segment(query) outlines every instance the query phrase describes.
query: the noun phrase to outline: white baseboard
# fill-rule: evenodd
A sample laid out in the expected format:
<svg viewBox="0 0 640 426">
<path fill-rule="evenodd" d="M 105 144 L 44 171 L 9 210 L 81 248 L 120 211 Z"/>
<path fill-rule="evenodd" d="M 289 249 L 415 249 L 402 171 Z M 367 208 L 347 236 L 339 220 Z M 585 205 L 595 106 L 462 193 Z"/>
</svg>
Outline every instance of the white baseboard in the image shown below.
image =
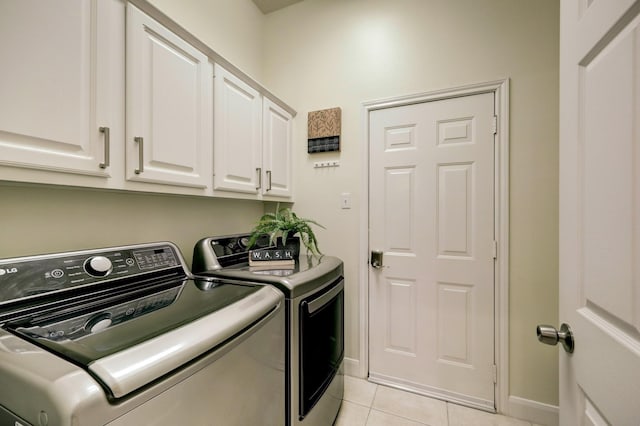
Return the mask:
<svg viewBox="0 0 640 426">
<path fill-rule="evenodd" d="M 559 408 L 556 406 L 522 398 L 515 396 L 509 396 L 508 403 L 504 414 L 517 418 L 526 420 L 534 423 L 538 425 L 551 426 L 558 426 L 559 422 Z"/>
<path fill-rule="evenodd" d="M 350 376 L 361 378 L 366 378 L 361 371 L 361 365 L 358 359 L 349 358 L 345 357 L 343 361 L 344 374 Z"/>
</svg>

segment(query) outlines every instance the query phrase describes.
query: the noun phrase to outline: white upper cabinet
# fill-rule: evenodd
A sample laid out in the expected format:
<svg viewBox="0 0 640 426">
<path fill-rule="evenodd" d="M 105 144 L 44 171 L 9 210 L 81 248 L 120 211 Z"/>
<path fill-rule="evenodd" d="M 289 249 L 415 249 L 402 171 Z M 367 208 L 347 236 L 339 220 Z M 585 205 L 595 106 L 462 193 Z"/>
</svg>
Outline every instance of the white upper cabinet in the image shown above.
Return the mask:
<svg viewBox="0 0 640 426">
<path fill-rule="evenodd" d="M 242 80 L 218 64 L 215 67 L 214 100 L 214 191 L 221 191 L 254 194 L 257 198 L 264 199 L 271 197 L 291 197 L 291 114 L 261 94 Z"/>
<path fill-rule="evenodd" d="M 292 197 L 292 179 L 291 164 L 292 148 L 291 144 L 292 132 L 292 116 L 286 111 L 267 98 L 263 99 L 263 167 L 265 171 L 265 182 L 263 186 L 263 194 L 272 196 L 285 197 Z"/>
<path fill-rule="evenodd" d="M 215 64 L 214 103 L 214 190 L 219 190 L 259 194 L 262 184 L 262 153 L 261 148 L 262 114 L 262 98 L 258 92 L 233 74 L 218 64 Z"/>
<path fill-rule="evenodd" d="M 0 55 L 2 62 L 0 69 L 0 165 L 13 167 L 3 168 L 0 178 L 14 180 L 25 168 L 98 177 L 81 179 L 101 187 L 113 171 L 113 144 L 122 143 L 124 120 L 124 63 L 123 41 L 124 3 L 116 0 L 70 0 L 54 2 L 34 0 L 0 1 Z M 54 179 L 65 175 L 53 173 Z M 111 136 L 111 147 L 106 139 Z"/>
<path fill-rule="evenodd" d="M 0 0 L 0 180 L 195 195 L 265 199 L 291 196 L 290 108 L 283 110 L 271 101 L 263 100 L 266 90 L 144 0 Z"/>
<path fill-rule="evenodd" d="M 129 4 L 127 8 L 126 69 L 127 83 L 126 178 L 130 180 L 204 189 L 210 186 L 213 136 L 212 131 L 212 65 L 205 54 L 196 49 L 150 17 Z"/>
</svg>

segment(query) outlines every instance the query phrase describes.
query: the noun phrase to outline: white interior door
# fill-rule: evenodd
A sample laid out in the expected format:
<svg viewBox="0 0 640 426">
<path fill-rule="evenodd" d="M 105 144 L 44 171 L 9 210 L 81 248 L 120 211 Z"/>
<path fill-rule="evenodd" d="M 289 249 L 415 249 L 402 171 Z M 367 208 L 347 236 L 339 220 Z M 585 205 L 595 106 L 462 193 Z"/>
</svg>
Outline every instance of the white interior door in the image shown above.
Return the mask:
<svg viewBox="0 0 640 426">
<path fill-rule="evenodd" d="M 383 251 L 383 268 L 370 268 L 369 281 L 370 354 L 369 375 L 372 381 L 394 385 L 491 411 L 495 410 L 494 318 L 494 93 L 487 93 L 370 111 L 370 249 Z"/>
<path fill-rule="evenodd" d="M 640 425 L 640 284 L 640 148 L 638 128 L 640 121 L 640 3 L 630 0 L 608 1 L 567 0 L 561 2 L 560 217 L 560 321 L 571 326 L 575 339 L 575 350 L 572 355 L 560 349 L 560 424 L 565 425 Z"/>
</svg>

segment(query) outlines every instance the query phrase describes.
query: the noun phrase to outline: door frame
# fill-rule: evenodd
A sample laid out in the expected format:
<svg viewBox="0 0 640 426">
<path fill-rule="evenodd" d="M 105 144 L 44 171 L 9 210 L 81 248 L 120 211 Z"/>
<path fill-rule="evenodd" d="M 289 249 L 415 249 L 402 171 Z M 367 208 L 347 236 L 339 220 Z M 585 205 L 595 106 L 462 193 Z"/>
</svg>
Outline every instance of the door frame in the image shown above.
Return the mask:
<svg viewBox="0 0 640 426">
<path fill-rule="evenodd" d="M 497 375 L 495 394 L 496 410 L 501 413 L 507 411 L 509 394 L 509 257 L 509 78 L 505 79 L 410 95 L 363 102 L 362 107 L 363 139 L 361 157 L 364 163 L 360 202 L 363 207 L 360 211 L 360 224 L 359 295 L 359 361 L 352 360 L 346 365 L 348 374 L 367 378 L 369 370 L 369 201 L 369 176 L 370 172 L 369 143 L 369 113 L 376 110 L 479 94 L 494 93 L 494 111 L 498 118 L 495 139 L 494 162 L 494 223 L 495 239 L 498 245 L 497 258 L 494 267 L 494 352 Z"/>
</svg>

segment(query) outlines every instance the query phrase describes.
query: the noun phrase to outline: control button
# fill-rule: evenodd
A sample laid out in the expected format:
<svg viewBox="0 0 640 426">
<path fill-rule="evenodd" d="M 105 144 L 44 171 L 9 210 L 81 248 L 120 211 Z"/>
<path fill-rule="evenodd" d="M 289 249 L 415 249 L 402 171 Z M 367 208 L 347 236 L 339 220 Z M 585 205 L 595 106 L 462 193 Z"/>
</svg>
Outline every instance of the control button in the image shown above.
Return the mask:
<svg viewBox="0 0 640 426">
<path fill-rule="evenodd" d="M 62 277 L 64 274 L 64 272 L 60 269 L 56 269 L 50 272 L 52 277 L 57 279 Z"/>
<path fill-rule="evenodd" d="M 134 264 L 134 259 L 130 258 L 127 258 L 125 261 L 128 266 L 133 266 Z"/>
<path fill-rule="evenodd" d="M 84 264 L 85 271 L 89 274 L 96 277 L 103 277 L 108 275 L 112 271 L 113 267 L 112 263 L 107 257 L 101 256 L 95 256 L 86 260 Z"/>
<path fill-rule="evenodd" d="M 109 327 L 112 323 L 111 314 L 109 313 L 102 313 L 96 315 L 92 317 L 85 323 L 84 328 L 88 331 L 92 333 L 96 333 L 105 329 Z"/>
</svg>

